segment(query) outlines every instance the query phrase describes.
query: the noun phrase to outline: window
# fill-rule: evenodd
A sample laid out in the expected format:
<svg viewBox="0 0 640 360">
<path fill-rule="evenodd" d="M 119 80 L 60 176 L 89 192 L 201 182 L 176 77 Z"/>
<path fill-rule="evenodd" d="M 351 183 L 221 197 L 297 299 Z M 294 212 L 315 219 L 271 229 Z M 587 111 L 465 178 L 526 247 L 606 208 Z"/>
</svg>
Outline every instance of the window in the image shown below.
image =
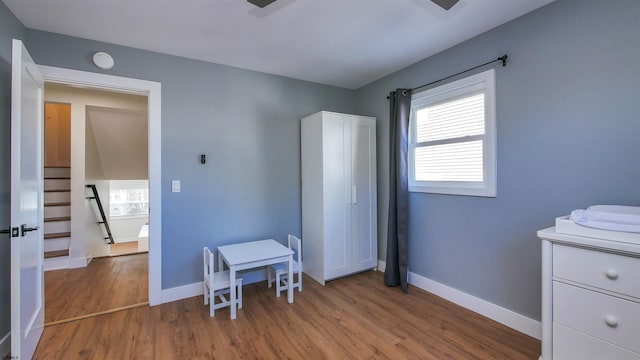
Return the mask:
<svg viewBox="0 0 640 360">
<path fill-rule="evenodd" d="M 415 192 L 494 197 L 496 196 L 496 162 L 495 97 L 495 74 L 493 69 L 454 82 L 414 94 L 411 103 L 409 158 L 409 190 Z"/>
<path fill-rule="evenodd" d="M 109 180 L 110 187 L 109 212 L 110 217 L 148 215 L 149 213 L 149 201 L 148 180 Z"/>
</svg>

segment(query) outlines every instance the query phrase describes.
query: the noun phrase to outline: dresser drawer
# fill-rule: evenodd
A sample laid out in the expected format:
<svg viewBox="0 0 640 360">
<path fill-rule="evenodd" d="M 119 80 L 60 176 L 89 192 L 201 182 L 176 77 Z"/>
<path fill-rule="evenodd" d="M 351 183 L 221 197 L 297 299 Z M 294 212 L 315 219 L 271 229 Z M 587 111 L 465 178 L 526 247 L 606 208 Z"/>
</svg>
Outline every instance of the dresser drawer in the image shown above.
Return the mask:
<svg viewBox="0 0 640 360">
<path fill-rule="evenodd" d="M 640 298 L 640 258 L 613 254 L 554 244 L 553 249 L 553 276 L 616 292 L 635 297 Z"/>
<path fill-rule="evenodd" d="M 625 348 L 635 352 L 640 352 L 640 304 L 608 295 L 555 281 L 553 285 L 553 322 L 565 326 Z"/>
<path fill-rule="evenodd" d="M 640 360 L 640 354 L 625 349 L 558 324 L 553 324 L 553 360 L 574 360 L 578 359 L 583 360 Z"/>
</svg>

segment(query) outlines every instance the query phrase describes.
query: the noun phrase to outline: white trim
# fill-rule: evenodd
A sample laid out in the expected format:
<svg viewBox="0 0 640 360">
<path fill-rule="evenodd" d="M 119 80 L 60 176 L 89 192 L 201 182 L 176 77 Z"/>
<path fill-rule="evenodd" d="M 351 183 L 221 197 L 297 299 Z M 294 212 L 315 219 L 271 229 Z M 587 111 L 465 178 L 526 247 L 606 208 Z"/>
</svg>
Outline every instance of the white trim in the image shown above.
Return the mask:
<svg viewBox="0 0 640 360">
<path fill-rule="evenodd" d="M 162 293 L 162 260 L 161 253 L 162 237 L 161 164 L 161 83 L 157 82 L 96 73 L 39 65 L 40 70 L 46 82 L 62 84 L 85 88 L 108 90 L 124 93 L 143 95 L 148 96 L 149 180 L 150 203 L 154 210 L 149 214 L 149 232 L 150 236 L 149 253 L 149 302 L 151 306 L 158 305 L 163 302 Z"/>
<path fill-rule="evenodd" d="M 164 303 L 176 301 L 192 297 L 203 295 L 203 282 L 198 282 L 162 290 L 162 298 Z M 238 274 L 238 278 L 243 278 L 243 286 L 249 284 L 266 281 L 267 277 L 266 270 L 256 270 L 252 271 L 242 272 Z"/>
<path fill-rule="evenodd" d="M 203 295 L 203 282 L 194 283 L 171 288 L 162 290 L 162 297 L 163 303 L 167 303 L 184 299 L 192 297 L 199 296 Z"/>
<path fill-rule="evenodd" d="M 542 331 L 542 326 L 541 322 L 527 317 L 505 308 L 499 306 L 477 297 L 468 294 L 409 271 L 408 276 L 408 282 L 412 285 L 452 302 L 467 309 L 498 322 L 515 330 L 540 340 Z M 386 267 L 386 263 L 378 259 L 378 268 L 382 273 Z"/>
<path fill-rule="evenodd" d="M 0 359 L 5 359 L 5 356 L 9 355 L 9 354 L 11 350 L 11 333 L 10 331 L 5 334 L 0 341 Z"/>
<path fill-rule="evenodd" d="M 409 272 L 408 276 L 410 284 L 436 295 L 470 310 L 539 340 L 541 337 L 541 322 L 532 319 L 508 309 L 504 308 L 482 299 L 471 295 L 411 272 Z"/>
<path fill-rule="evenodd" d="M 413 94 L 411 98 L 411 111 L 409 135 L 408 168 L 408 176 L 409 180 L 408 187 L 410 192 L 420 192 L 471 196 L 496 197 L 497 165 L 496 141 L 497 137 L 496 130 L 496 119 L 495 70 L 491 69 L 446 84 Z M 444 139 L 430 142 L 416 143 L 416 120 L 417 112 L 421 109 L 435 104 L 452 101 L 462 96 L 473 94 L 480 91 L 484 93 L 485 109 L 485 131 L 483 135 Z M 455 144 L 471 141 L 472 140 L 481 140 L 483 145 L 483 170 L 484 180 L 480 182 L 456 181 L 415 181 L 415 152 L 416 148 L 438 145 Z"/>
<path fill-rule="evenodd" d="M 114 237 L 114 242 L 115 244 L 133 242 L 138 242 L 140 238 L 141 237 L 129 237 L 125 238 L 119 238 L 115 239 Z"/>
<path fill-rule="evenodd" d="M 86 267 L 88 263 L 87 257 L 76 257 L 78 258 L 69 259 L 68 269 L 69 268 L 70 269 Z"/>
<path fill-rule="evenodd" d="M 64 269 L 68 269 L 69 267 L 69 256 L 64 256 L 62 257 L 57 257 L 45 258 L 43 264 L 43 269 L 45 272 L 48 271 Z"/>
</svg>

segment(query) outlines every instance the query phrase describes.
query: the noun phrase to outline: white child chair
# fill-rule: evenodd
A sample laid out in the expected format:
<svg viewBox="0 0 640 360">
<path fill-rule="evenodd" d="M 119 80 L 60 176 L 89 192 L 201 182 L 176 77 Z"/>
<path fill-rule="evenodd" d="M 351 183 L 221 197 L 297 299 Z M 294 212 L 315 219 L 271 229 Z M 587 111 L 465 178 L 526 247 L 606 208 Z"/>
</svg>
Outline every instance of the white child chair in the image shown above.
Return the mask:
<svg viewBox="0 0 640 360">
<path fill-rule="evenodd" d="M 203 250 L 204 270 L 204 280 L 203 284 L 204 296 L 204 305 L 210 304 L 210 316 L 213 317 L 216 309 L 231 305 L 231 301 L 224 296 L 229 293 L 230 285 L 230 275 L 228 270 L 226 271 L 215 272 L 214 265 L 214 257 L 212 252 L 205 246 Z M 237 304 L 238 308 L 242 308 L 242 279 L 240 278 L 236 280 L 235 286 L 237 287 Z M 220 302 L 216 304 L 216 296 L 219 298 Z"/>
<path fill-rule="evenodd" d="M 301 247 L 301 240 L 297 237 L 293 235 L 288 235 L 288 248 L 294 251 L 293 258 L 294 256 L 293 265 L 293 275 L 289 278 L 287 262 L 270 265 L 268 272 L 268 285 L 270 288 L 275 280 L 276 286 L 276 294 L 279 298 L 282 290 L 287 290 L 291 281 L 292 289 L 298 288 L 300 293 L 302 290 L 302 270 Z M 297 282 L 295 281 L 294 275 L 297 275 Z"/>
</svg>

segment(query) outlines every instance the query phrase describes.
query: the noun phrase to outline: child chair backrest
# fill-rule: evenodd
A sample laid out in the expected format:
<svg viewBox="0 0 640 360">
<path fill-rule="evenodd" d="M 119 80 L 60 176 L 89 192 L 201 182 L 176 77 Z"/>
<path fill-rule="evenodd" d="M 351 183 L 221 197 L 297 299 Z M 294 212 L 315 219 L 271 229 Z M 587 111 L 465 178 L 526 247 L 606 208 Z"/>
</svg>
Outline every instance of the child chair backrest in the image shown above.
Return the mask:
<svg viewBox="0 0 640 360">
<path fill-rule="evenodd" d="M 207 282 L 210 287 L 213 283 L 214 273 L 215 272 L 214 267 L 214 256 L 208 247 L 204 247 L 203 252 L 203 265 L 204 278 Z"/>
<path fill-rule="evenodd" d="M 288 247 L 294 252 L 293 256 L 295 260 L 299 263 L 301 263 L 301 239 L 293 235 L 288 235 Z"/>
</svg>

